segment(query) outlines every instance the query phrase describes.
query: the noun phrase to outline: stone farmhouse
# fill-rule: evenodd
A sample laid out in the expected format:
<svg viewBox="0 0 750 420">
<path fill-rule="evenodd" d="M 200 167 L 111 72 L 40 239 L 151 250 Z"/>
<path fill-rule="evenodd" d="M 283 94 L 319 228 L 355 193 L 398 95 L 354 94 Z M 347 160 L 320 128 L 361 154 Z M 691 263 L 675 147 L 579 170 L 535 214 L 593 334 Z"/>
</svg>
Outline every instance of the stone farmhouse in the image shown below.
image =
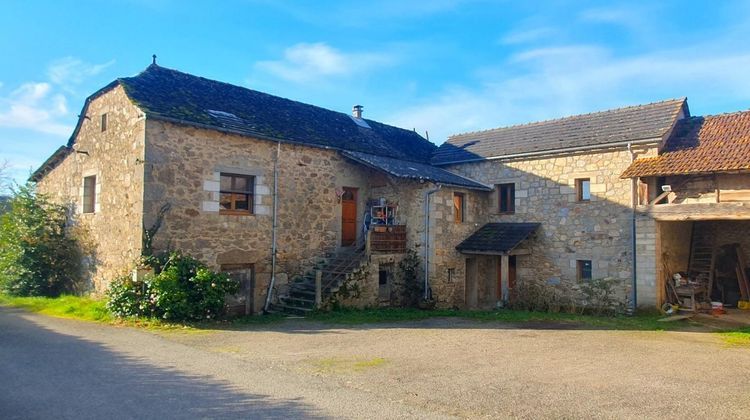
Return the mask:
<svg viewBox="0 0 750 420">
<path fill-rule="evenodd" d="M 40 191 L 60 202 L 71 204 L 98 247 L 90 260 L 92 286 L 100 293 L 114 277 L 131 273 L 142 253 L 178 249 L 242 280 L 244 292 L 229 300 L 237 311 L 257 314 L 265 309 L 304 313 L 319 304 L 362 306 L 400 305 L 405 286 L 400 262 L 419 257 L 418 281 L 426 285 L 425 294 L 439 307 L 490 308 L 505 304 L 522 283 L 562 291 L 576 290 L 585 281 L 607 277 L 617 282 L 617 300 L 632 306 L 659 306 L 666 298 L 665 276 L 697 268 L 697 249 L 711 239 L 743 244 L 746 253 L 750 221 L 750 112 L 702 118 L 690 116 L 686 98 L 548 121 L 453 136 L 438 148 L 416 133 L 363 118 L 361 105 L 349 115 L 153 65 L 136 76 L 118 79 L 88 97 L 68 144 L 58 149 L 32 176 Z"/>
</svg>

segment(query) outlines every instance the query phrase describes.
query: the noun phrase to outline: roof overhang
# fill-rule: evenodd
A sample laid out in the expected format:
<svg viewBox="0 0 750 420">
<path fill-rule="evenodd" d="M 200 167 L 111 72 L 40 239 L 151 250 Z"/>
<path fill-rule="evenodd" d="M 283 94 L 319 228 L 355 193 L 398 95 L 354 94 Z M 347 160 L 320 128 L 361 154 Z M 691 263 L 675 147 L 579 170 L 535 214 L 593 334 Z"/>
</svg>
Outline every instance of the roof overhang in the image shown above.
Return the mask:
<svg viewBox="0 0 750 420">
<path fill-rule="evenodd" d="M 446 186 L 489 192 L 493 190 L 493 187 L 435 166 L 414 162 L 410 162 L 388 157 L 370 155 L 358 152 L 341 151 L 342 156 L 355 162 L 397 178 L 430 182 Z M 411 169 L 407 172 L 399 171 L 389 167 L 388 163 L 394 163 L 407 165 Z M 433 174 L 424 173 L 428 170 L 436 172 Z M 454 179 L 460 180 L 460 182 L 449 180 Z"/>
<path fill-rule="evenodd" d="M 542 225 L 539 223 L 487 223 L 467 238 L 456 247 L 456 250 L 464 254 L 475 255 L 521 255 L 531 253 L 528 249 L 518 247 Z"/>
</svg>

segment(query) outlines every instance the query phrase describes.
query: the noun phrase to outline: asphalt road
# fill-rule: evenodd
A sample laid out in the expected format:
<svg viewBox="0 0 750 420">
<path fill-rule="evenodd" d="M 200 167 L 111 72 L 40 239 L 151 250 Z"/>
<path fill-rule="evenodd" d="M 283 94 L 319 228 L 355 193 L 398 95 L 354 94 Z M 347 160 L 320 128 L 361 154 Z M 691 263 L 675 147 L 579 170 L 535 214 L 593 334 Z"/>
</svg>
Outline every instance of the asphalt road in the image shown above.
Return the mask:
<svg viewBox="0 0 750 420">
<path fill-rule="evenodd" d="M 308 380 L 273 370 L 271 366 L 264 367 L 183 345 L 144 331 L 46 317 L 0 306 L 0 419 L 168 419 L 199 418 L 320 418 L 343 417 L 423 417 L 412 408 L 372 400 L 358 392 L 337 389 L 312 378 Z"/>
<path fill-rule="evenodd" d="M 432 319 L 426 321 L 346 327 L 295 321 L 278 324 L 250 326 L 241 331 L 157 332 L 46 317 L 0 306 L 0 419 L 328 418 L 700 418 L 723 419 L 750 418 L 750 348 L 727 346 L 717 335 L 704 332 L 664 332 L 561 329 L 562 325 L 482 323 L 457 319 Z"/>
</svg>

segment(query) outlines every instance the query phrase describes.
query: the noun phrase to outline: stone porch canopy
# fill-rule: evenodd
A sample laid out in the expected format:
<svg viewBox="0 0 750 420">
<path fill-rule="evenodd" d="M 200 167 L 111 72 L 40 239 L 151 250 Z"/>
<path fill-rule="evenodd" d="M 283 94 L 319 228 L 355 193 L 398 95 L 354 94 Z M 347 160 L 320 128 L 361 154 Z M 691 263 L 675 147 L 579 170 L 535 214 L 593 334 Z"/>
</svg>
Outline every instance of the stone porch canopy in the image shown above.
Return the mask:
<svg viewBox="0 0 750 420">
<path fill-rule="evenodd" d="M 518 246 L 522 243 L 540 227 L 541 223 L 487 223 L 458 245 L 455 249 L 464 254 L 493 255 L 511 255 L 527 253 L 527 251 L 518 249 Z"/>
<path fill-rule="evenodd" d="M 545 121 L 461 134 L 452 136 L 438 148 L 431 161 L 433 165 L 445 165 L 486 160 L 517 159 L 574 151 L 599 150 L 614 147 L 623 147 L 629 144 L 653 143 L 659 141 L 672 130 L 679 117 L 690 116 L 686 97 L 648 104 L 633 106 Z"/>
<path fill-rule="evenodd" d="M 414 131 L 391 126 L 375 121 L 271 95 L 250 89 L 185 73 L 152 64 L 139 74 L 132 77 L 118 78 L 87 98 L 76 126 L 67 144 L 59 148 L 30 178 L 37 181 L 59 164 L 67 155 L 73 152 L 73 146 L 84 120 L 93 116 L 86 115 L 90 102 L 121 85 L 130 101 L 142 111 L 146 119 L 162 121 L 251 137 L 257 139 L 296 144 L 326 149 L 356 151 L 413 162 L 428 163 L 437 147 Z"/>
<path fill-rule="evenodd" d="M 686 118 L 678 122 L 672 135 L 667 141 L 659 155 L 635 160 L 621 176 L 621 178 L 709 174 L 723 172 L 735 172 L 750 171 L 750 110 L 735 113 L 712 116 Z"/>
<path fill-rule="evenodd" d="M 410 179 L 434 183 L 449 186 L 484 191 L 492 191 L 492 187 L 473 180 L 468 178 L 431 165 L 397 159 L 389 157 L 373 155 L 367 153 L 347 151 L 342 151 L 341 154 L 345 157 L 353 161 L 397 178 L 406 179 Z"/>
</svg>

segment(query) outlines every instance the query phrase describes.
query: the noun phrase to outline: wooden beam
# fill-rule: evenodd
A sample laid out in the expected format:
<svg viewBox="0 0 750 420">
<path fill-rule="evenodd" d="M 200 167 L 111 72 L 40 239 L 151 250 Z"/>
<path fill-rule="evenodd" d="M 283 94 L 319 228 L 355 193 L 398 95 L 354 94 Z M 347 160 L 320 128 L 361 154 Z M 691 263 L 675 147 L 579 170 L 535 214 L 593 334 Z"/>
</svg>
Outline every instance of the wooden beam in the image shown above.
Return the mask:
<svg viewBox="0 0 750 420">
<path fill-rule="evenodd" d="M 509 257 L 507 254 L 501 256 L 501 282 L 502 296 L 502 300 L 507 303 L 509 298 Z"/>
<path fill-rule="evenodd" d="M 661 200 L 668 196 L 672 191 L 673 190 L 668 190 L 670 191 L 665 191 L 660 194 L 653 200 L 648 204 L 650 205 L 654 205 Z"/>
<path fill-rule="evenodd" d="M 532 253 L 531 250 L 525 249 L 513 249 L 507 252 L 497 251 L 490 251 L 468 250 L 460 250 L 459 252 L 466 255 L 490 255 L 494 256 L 511 255 L 528 255 Z"/>
<path fill-rule="evenodd" d="M 514 249 L 509 252 L 506 254 L 514 256 L 517 255 L 529 255 L 532 253 L 531 250 L 527 249 Z"/>
<path fill-rule="evenodd" d="M 750 220 L 750 203 L 735 203 L 724 202 L 720 203 L 705 203 L 673 204 L 642 206 L 638 206 L 637 211 L 641 214 L 647 215 L 659 221 L 689 221 L 712 220 Z"/>
<path fill-rule="evenodd" d="M 500 256 L 504 254 L 503 252 L 497 251 L 489 251 L 467 250 L 460 250 L 459 252 L 466 255 L 485 255 Z"/>
</svg>

